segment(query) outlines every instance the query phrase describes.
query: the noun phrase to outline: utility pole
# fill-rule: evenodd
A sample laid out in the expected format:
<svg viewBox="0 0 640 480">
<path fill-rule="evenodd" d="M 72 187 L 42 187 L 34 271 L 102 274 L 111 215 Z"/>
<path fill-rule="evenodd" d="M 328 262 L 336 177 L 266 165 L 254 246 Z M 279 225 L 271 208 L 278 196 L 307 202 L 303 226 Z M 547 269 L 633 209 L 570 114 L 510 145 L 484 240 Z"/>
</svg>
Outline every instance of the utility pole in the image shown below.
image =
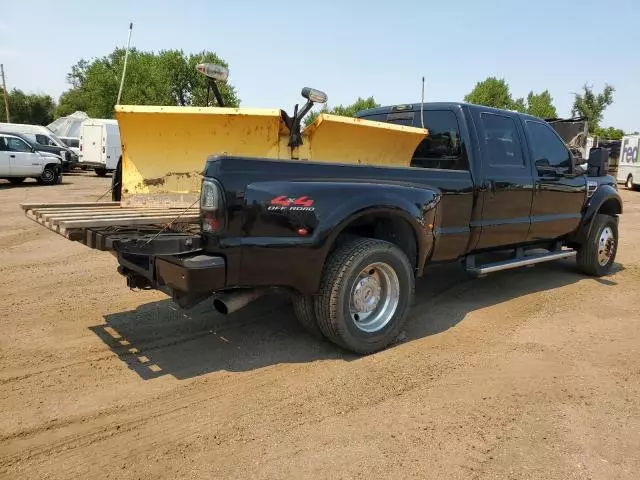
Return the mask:
<svg viewBox="0 0 640 480">
<path fill-rule="evenodd" d="M 133 22 L 130 22 L 128 38 L 126 50 L 125 54 L 123 70 L 119 90 L 116 105 L 119 105 L 122 93 L 125 76 L 127 64 L 129 49 L 132 31 L 133 26 Z"/>
<path fill-rule="evenodd" d="M 0 64 L 0 72 L 2 77 L 4 101 L 5 104 L 6 120 L 7 123 L 10 123 L 9 102 L 8 104 L 8 93 L 6 85 L 5 76 L 4 71 L 3 64 Z"/>
</svg>

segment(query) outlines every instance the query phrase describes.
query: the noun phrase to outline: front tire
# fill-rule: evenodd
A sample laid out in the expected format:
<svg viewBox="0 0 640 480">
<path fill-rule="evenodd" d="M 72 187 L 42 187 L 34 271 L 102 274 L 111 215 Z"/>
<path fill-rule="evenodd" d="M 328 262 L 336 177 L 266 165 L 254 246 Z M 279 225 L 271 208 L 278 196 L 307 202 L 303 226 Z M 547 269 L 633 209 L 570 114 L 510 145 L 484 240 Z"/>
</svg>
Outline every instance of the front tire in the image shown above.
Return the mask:
<svg viewBox="0 0 640 480">
<path fill-rule="evenodd" d="M 96 174 L 97 175 L 101 177 L 105 177 L 107 174 L 107 170 L 102 168 L 97 168 L 94 170 Z"/>
<path fill-rule="evenodd" d="M 53 185 L 57 184 L 61 182 L 62 175 L 59 166 L 53 165 L 46 165 L 41 175 L 37 180 L 39 184 L 44 185 Z"/>
<path fill-rule="evenodd" d="M 121 182 L 122 184 L 122 159 L 120 158 L 116 168 L 112 175 L 112 201 L 121 201 L 122 187 Z"/>
<path fill-rule="evenodd" d="M 633 177 L 630 173 L 630 175 L 628 175 L 625 185 L 626 188 L 633 191 L 634 187 Z"/>
<path fill-rule="evenodd" d="M 618 244 L 618 227 L 617 218 L 609 215 L 597 214 L 588 237 L 578 250 L 577 259 L 578 266 L 581 271 L 589 275 L 600 277 L 609 274 L 614 263 Z"/>
<path fill-rule="evenodd" d="M 320 295 L 315 298 L 315 309 L 318 325 L 324 336 L 336 344 L 355 353 L 368 354 L 384 349 L 392 343 L 401 332 L 407 320 L 407 315 L 413 299 L 415 281 L 412 267 L 408 258 L 397 246 L 384 241 L 365 238 L 357 238 L 345 242 L 336 249 L 327 261 L 321 282 Z"/>
</svg>

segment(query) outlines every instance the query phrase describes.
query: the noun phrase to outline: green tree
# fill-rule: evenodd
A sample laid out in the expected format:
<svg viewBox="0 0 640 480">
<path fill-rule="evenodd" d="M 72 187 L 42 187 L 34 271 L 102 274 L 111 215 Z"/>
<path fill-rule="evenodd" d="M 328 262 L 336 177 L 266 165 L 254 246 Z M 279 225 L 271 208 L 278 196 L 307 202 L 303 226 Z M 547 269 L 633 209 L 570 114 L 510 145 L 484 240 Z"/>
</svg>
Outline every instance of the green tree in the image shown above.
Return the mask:
<svg viewBox="0 0 640 480">
<path fill-rule="evenodd" d="M 610 140 L 621 140 L 624 135 L 625 134 L 623 130 L 612 127 L 605 128 L 601 128 L 597 127 L 594 132 L 597 136 L 603 139 Z"/>
<path fill-rule="evenodd" d="M 318 111 L 311 111 L 304 120 L 305 126 L 307 126 L 314 122 L 320 113 L 326 113 L 348 117 L 354 117 L 359 112 L 363 110 L 380 107 L 380 106 L 375 100 L 373 96 L 366 98 L 358 97 L 354 103 L 345 106 L 341 105 L 334 106 L 330 110 L 326 104 Z"/>
<path fill-rule="evenodd" d="M 195 70 L 196 63 L 209 62 L 229 66 L 213 52 L 205 51 L 187 55 L 181 50 L 167 50 L 156 53 L 131 49 L 129 55 L 121 103 L 139 105 L 171 105 L 186 106 L 205 105 L 207 90 L 206 78 Z M 61 95 L 55 116 L 65 116 L 77 110 L 85 111 L 90 117 L 103 118 L 112 118 L 124 63 L 124 49 L 115 49 L 110 55 L 88 61 L 83 59 L 73 66 L 66 79 L 72 87 Z M 233 86 L 226 82 L 218 82 L 226 106 L 239 106 L 240 101 Z"/>
<path fill-rule="evenodd" d="M 504 79 L 499 79 L 495 77 L 489 77 L 486 79 L 477 83 L 471 92 L 464 97 L 465 102 L 497 108 L 504 109 L 515 109 L 516 106 L 524 108 L 524 100 L 520 99 L 517 102 L 512 99 L 509 86 Z"/>
<path fill-rule="evenodd" d="M 548 90 L 546 90 L 536 95 L 532 90 L 528 93 L 525 112 L 531 115 L 545 119 L 552 118 L 557 118 L 557 112 L 555 107 L 553 104 L 553 98 Z"/>
<path fill-rule="evenodd" d="M 557 117 L 557 112 L 553 103 L 553 99 L 549 91 L 545 90 L 538 94 L 530 91 L 526 99 L 522 98 L 513 99 L 508 83 L 503 79 L 499 79 L 495 77 L 489 77 L 484 80 L 477 83 L 472 91 L 464 97 L 465 102 L 502 109 L 513 110 L 543 118 L 553 118 Z"/>
<path fill-rule="evenodd" d="M 36 94 L 27 94 L 21 90 L 14 88 L 9 92 L 8 97 L 10 120 L 13 123 L 31 124 L 40 125 L 46 125 L 53 120 L 55 105 L 52 97 L 48 95 Z M 1 107 L 0 121 L 7 122 L 4 106 Z M 1 91 L 3 100 L 4 102 L 4 91 Z"/>
<path fill-rule="evenodd" d="M 613 94 L 616 90 L 613 86 L 606 84 L 601 93 L 594 93 L 592 86 L 584 84 L 582 93 L 576 93 L 572 109 L 572 115 L 579 115 L 587 118 L 589 125 L 589 133 L 595 133 L 599 127 L 599 125 L 602 120 L 605 109 L 613 103 Z"/>
</svg>

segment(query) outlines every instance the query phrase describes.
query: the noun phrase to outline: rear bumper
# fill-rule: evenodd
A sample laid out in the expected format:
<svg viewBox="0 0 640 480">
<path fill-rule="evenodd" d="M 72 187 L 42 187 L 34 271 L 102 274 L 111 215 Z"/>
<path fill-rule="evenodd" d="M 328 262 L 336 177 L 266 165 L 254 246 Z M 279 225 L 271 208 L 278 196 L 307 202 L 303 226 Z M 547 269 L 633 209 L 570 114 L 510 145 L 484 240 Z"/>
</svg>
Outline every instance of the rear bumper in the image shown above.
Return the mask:
<svg viewBox="0 0 640 480">
<path fill-rule="evenodd" d="M 225 287 L 226 279 L 226 260 L 222 257 L 199 254 L 182 257 L 174 257 L 156 258 L 155 265 L 156 281 L 161 285 L 165 285 L 172 289 L 188 293 L 212 293 Z"/>
<path fill-rule="evenodd" d="M 167 234 L 149 238 L 143 237 L 114 241 L 113 245 L 119 264 L 118 271 L 127 278 L 127 284 L 132 288 L 159 289 L 169 294 L 182 306 L 187 307 L 217 291 L 225 288 L 227 277 L 227 266 L 224 256 L 205 254 L 200 247 L 201 236 Z"/>
</svg>

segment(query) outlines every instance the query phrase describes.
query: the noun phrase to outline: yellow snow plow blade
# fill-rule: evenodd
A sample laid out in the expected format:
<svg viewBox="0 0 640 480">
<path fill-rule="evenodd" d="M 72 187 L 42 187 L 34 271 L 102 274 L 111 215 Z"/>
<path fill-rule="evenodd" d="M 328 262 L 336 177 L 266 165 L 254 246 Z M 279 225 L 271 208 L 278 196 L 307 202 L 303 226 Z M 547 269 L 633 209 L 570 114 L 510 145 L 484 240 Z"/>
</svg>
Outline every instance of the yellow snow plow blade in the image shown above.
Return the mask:
<svg viewBox="0 0 640 480">
<path fill-rule="evenodd" d="M 327 114 L 320 114 L 316 121 L 303 131 L 303 145 L 300 149 L 300 158 L 305 158 L 314 161 L 337 163 L 408 167 L 416 148 L 428 133 L 425 129 Z"/>
<path fill-rule="evenodd" d="M 196 200 L 200 189 L 201 176 L 207 156 L 224 153 L 234 155 L 281 158 L 281 133 L 285 128 L 278 109 L 247 109 L 207 107 L 126 106 L 117 105 L 116 112 L 122 142 L 122 203 L 126 206 L 162 205 L 189 206 Z M 290 157 L 285 143 L 284 159 Z"/>
<path fill-rule="evenodd" d="M 280 159 L 295 158 L 321 162 L 408 167 L 414 151 L 428 131 L 422 129 L 325 114 L 319 115 L 315 122 L 303 131 L 303 144 L 292 151 L 288 146 L 289 134 L 278 109 L 258 109 L 206 107 L 128 106 L 118 105 L 116 111 L 122 146 L 122 205 L 126 207 L 158 206 L 163 207 L 189 207 L 198 201 L 202 173 L 208 156 L 219 154 Z"/>
</svg>

